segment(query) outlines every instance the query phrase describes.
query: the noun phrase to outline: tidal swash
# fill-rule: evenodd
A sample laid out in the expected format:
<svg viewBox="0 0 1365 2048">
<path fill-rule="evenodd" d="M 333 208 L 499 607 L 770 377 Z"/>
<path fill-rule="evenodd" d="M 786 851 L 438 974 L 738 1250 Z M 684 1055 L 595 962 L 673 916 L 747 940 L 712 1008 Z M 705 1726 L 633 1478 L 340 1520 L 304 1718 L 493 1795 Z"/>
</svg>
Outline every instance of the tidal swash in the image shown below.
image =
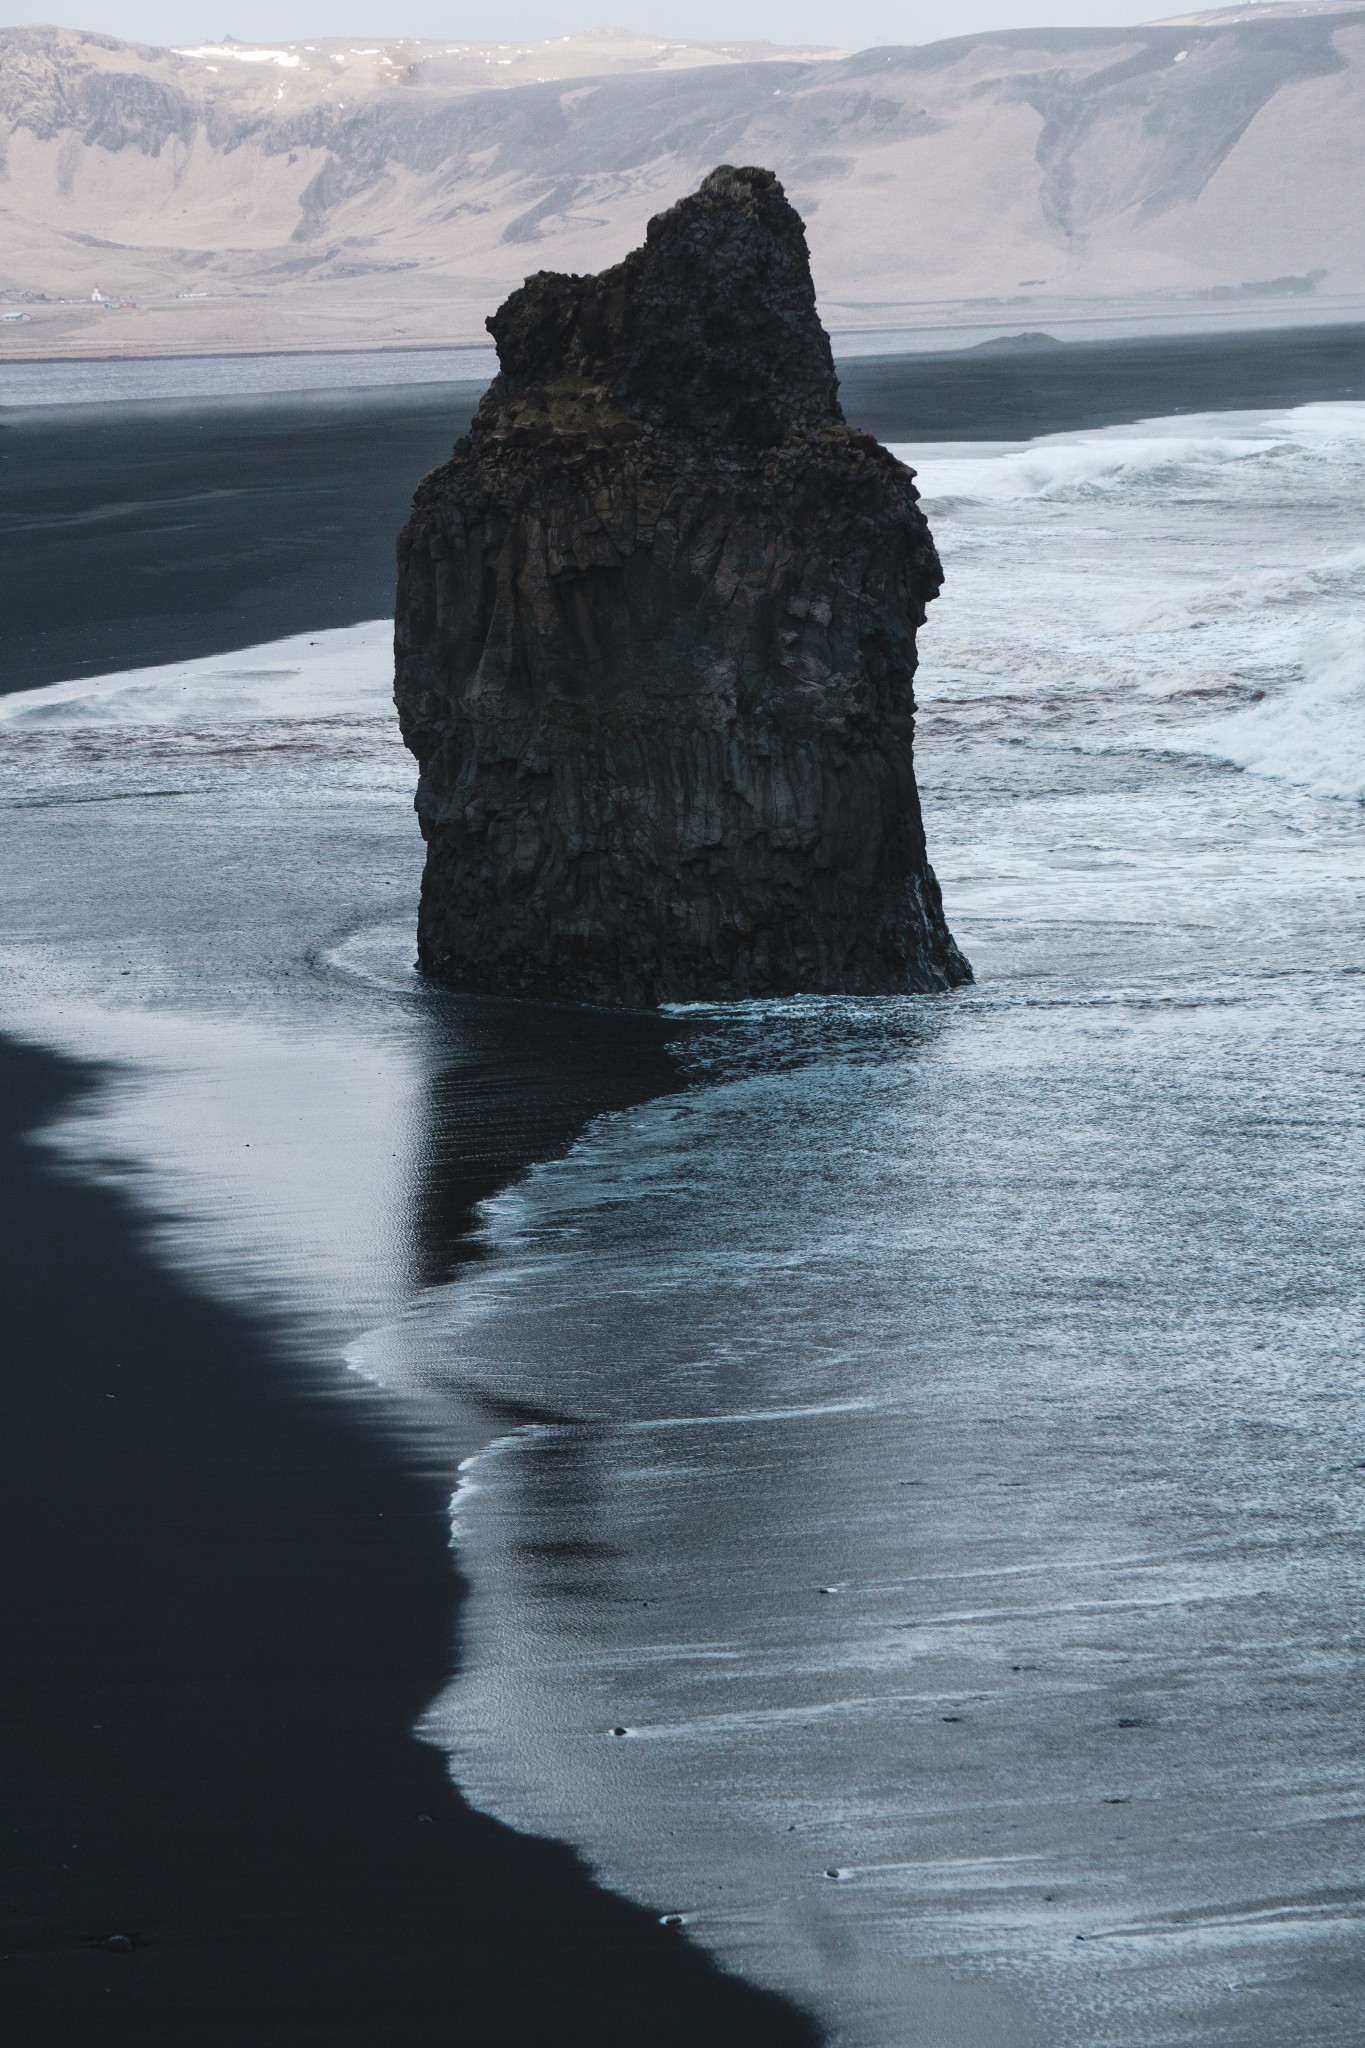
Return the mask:
<svg viewBox="0 0 1365 2048">
<path fill-rule="evenodd" d="M 1028 443 L 900 450 L 916 465 L 949 580 L 921 638 L 919 766 L 931 852 L 977 985 L 950 998 L 778 1003 L 676 1013 L 681 1091 L 611 1115 L 484 1207 L 478 1260 L 435 1285 L 420 1247 L 434 1017 L 457 1014 L 409 975 L 415 849 L 381 625 L 2 700 L 0 750 L 12 841 L 5 1027 L 122 1066 L 124 1083 L 55 1134 L 66 1149 L 173 1195 L 181 1251 L 226 1285 L 268 1288 L 336 1330 L 354 1369 L 392 1385 L 451 1452 L 455 1543 L 472 1584 L 463 1669 L 423 1723 L 477 1805 L 580 1846 L 604 1881 L 671 1913 L 731 1967 L 794 1995 L 856 2048 L 993 2040 L 1083 2048 L 1357 2043 L 1362 1992 L 1359 1590 L 1365 1517 L 1359 1192 L 1365 1160 L 1365 646 L 1364 405 L 1171 420 Z M 306 1134 L 285 1172 L 241 1145 L 232 1105 L 268 1098 Z M 227 870 L 254 907 L 227 930 L 215 907 Z"/>
</svg>

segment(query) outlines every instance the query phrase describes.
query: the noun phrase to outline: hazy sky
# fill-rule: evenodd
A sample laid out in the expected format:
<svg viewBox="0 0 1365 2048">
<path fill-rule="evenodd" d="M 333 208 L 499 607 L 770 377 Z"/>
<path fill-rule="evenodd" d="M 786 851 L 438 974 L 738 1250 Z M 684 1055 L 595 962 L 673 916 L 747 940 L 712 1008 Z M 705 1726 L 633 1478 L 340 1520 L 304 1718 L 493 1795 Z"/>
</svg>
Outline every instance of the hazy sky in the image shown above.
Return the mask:
<svg viewBox="0 0 1365 2048">
<path fill-rule="evenodd" d="M 913 43 L 990 28 L 1054 24 L 1119 24 L 1185 11 L 1177 0 L 1143 6 L 1143 0 L 188 0 L 42 0 L 30 7 L 0 6 L 0 24 L 49 19 L 134 40 L 165 44 L 193 43 L 231 33 L 241 40 L 285 40 L 337 35 L 371 38 L 407 35 L 455 40 L 529 38 L 571 33 L 604 21 L 679 38 L 767 38 L 778 42 L 810 41 L 857 49 L 880 43 Z"/>
</svg>

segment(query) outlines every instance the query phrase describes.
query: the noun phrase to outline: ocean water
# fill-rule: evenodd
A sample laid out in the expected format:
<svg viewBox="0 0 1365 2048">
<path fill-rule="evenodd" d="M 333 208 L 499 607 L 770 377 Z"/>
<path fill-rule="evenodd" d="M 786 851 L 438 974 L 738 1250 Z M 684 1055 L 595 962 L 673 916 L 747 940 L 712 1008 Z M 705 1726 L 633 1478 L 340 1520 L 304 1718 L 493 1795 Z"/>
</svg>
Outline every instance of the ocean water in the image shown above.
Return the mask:
<svg viewBox="0 0 1365 2048">
<path fill-rule="evenodd" d="M 496 371 L 496 350 L 487 345 L 448 349 L 298 352 L 141 358 L 48 359 L 0 363 L 0 408 L 42 407 L 177 400 L 186 402 L 307 391 L 382 393 L 395 387 L 489 379 Z"/>
<path fill-rule="evenodd" d="M 483 1206 L 479 1260 L 432 1285 L 415 1239 L 431 1145 L 423 1089 L 477 1009 L 424 996 L 409 971 L 417 836 L 404 807 L 412 776 L 392 734 L 383 625 L 0 700 L 0 794 L 12 829 L 0 1026 L 115 1062 L 123 1082 L 53 1138 L 141 1188 L 171 1243 L 221 1283 L 291 1295 L 450 1446 L 453 1538 L 471 1585 L 460 1673 L 422 1723 L 476 1805 L 577 1845 L 603 1880 L 671 1915 L 728 1964 L 807 2003 L 848 2048 L 1214 2048 L 1355 2047 L 1365 1989 L 1359 1740 L 1365 1503 L 1360 1191 L 1365 1160 L 1365 550 L 1365 405 L 1167 420 L 1028 444 L 911 449 L 949 579 L 921 640 L 919 768 L 932 854 L 977 984 L 949 998 L 795 1001 L 676 1012 L 682 1091 L 612 1115 Z"/>
<path fill-rule="evenodd" d="M 471 1667 L 427 1718 L 459 1781 L 500 1816 L 580 1842 L 605 1878 L 673 1913 L 728 1962 L 798 1994 L 849 2044 L 1358 2041 L 1362 1944 L 1359 1590 L 1365 1520 L 1360 1231 L 1365 1142 L 1365 646 L 1362 635 L 1365 408 L 1174 422 L 1005 450 L 911 450 L 947 564 L 947 591 L 923 637 L 921 754 L 931 845 L 978 986 L 950 1000 L 756 1005 L 680 1016 L 693 1091 L 615 1119 L 486 1208 L 487 1260 L 359 1353 L 382 1375 L 392 1345 L 434 1380 L 541 1413 L 469 1462 L 454 1503 L 455 1536 L 472 1577 Z"/>
</svg>

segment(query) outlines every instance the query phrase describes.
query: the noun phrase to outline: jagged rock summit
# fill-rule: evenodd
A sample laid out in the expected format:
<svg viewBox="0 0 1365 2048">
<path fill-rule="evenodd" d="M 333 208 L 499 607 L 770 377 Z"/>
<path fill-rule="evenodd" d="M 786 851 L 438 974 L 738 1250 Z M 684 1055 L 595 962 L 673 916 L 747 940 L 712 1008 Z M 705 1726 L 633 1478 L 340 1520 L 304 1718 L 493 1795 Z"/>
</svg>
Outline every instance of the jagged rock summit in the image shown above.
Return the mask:
<svg viewBox="0 0 1365 2048">
<path fill-rule="evenodd" d="M 638 1007 L 805 992 L 888 993 L 949 988 L 971 976 L 948 931 L 926 850 L 912 760 L 915 634 L 942 575 L 909 469 L 842 419 L 830 346 L 818 319 L 802 223 L 770 171 L 720 166 L 695 193 L 650 222 L 645 245 L 599 276 L 533 275 L 489 321 L 501 363 L 468 437 L 421 485 L 399 548 L 396 697 L 405 738 L 420 763 L 417 809 L 427 849 L 419 924 L 419 961 L 428 975 L 455 988 Z"/>
</svg>

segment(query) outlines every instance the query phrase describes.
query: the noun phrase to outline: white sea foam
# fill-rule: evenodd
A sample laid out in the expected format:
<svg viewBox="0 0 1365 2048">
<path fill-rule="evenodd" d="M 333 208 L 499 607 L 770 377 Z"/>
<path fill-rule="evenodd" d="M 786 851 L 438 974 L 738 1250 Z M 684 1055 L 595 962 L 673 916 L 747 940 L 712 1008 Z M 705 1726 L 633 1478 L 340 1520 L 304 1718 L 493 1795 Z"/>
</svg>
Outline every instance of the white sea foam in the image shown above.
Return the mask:
<svg viewBox="0 0 1365 2048">
<path fill-rule="evenodd" d="M 1365 404 L 1341 403 L 1286 411 L 1145 422 L 1137 427 L 1050 437 L 1021 449 L 900 449 L 917 469 L 948 577 L 921 639 L 920 702 L 958 731 L 1117 750 L 1156 746 L 1216 758 L 1330 798 L 1361 798 L 1365 767 L 1361 734 L 1360 619 L 1365 590 L 1365 550 L 1354 533 L 1365 484 Z"/>
<path fill-rule="evenodd" d="M 1365 601 L 1365 546 L 1356 546 L 1313 561 L 1245 569 L 1211 581 L 1182 584 L 1112 615 L 1111 624 L 1123 630 L 1156 631 L 1185 628 L 1219 620 L 1243 618 L 1253 613 L 1278 612 L 1287 616 L 1344 601 L 1356 606 Z"/>
<path fill-rule="evenodd" d="M 100 727 L 185 728 L 277 721 L 294 722 L 387 715 L 392 687 L 392 624 L 381 620 L 348 627 L 303 634 L 222 655 L 74 680 L 0 696 L 0 728 L 34 731 Z"/>
<path fill-rule="evenodd" d="M 1195 751 L 1222 758 L 1259 775 L 1288 782 L 1325 796 L 1365 802 L 1365 626 L 1356 623 L 1318 634 L 1305 648 L 1304 679 L 1279 695 L 1184 735 L 1170 736 Z"/>
<path fill-rule="evenodd" d="M 1031 499 L 1072 499 L 1129 489 L 1135 482 L 1173 481 L 1185 473 L 1271 454 L 1277 446 L 1273 438 L 1139 436 L 1129 433 L 1110 437 L 1052 437 L 1003 455 L 959 456 L 927 463 L 921 486 L 932 510 L 935 501 L 1008 502 Z M 924 459 L 920 451 L 895 450 L 914 465 L 919 470 Z"/>
<path fill-rule="evenodd" d="M 1026 500 L 1061 501 L 1110 496 L 1153 485 L 1169 490 L 1188 489 L 1232 465 L 1258 464 L 1303 454 L 1329 460 L 1337 450 L 1360 451 L 1365 441 L 1365 405 L 1347 402 L 1274 412 L 1219 413 L 1147 420 L 1134 425 L 1041 437 L 1021 446 L 954 444 L 949 451 L 932 444 L 896 444 L 892 451 L 917 470 L 928 508 L 959 502 L 1002 505 Z"/>
</svg>

